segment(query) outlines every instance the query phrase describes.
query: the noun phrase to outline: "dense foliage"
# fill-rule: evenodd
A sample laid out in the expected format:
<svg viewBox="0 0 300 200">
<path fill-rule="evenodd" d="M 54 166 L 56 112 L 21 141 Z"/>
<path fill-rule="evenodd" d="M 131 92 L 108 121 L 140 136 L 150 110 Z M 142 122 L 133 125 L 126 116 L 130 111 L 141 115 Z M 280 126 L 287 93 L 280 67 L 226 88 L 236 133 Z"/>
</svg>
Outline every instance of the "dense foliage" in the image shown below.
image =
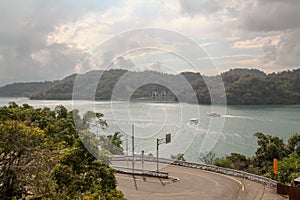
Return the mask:
<svg viewBox="0 0 300 200">
<path fill-rule="evenodd" d="M 24 196 L 29 199 L 124 199 L 122 193 L 116 189 L 116 180 L 114 176 L 115 171 L 107 165 L 109 151 L 105 150 L 99 152 L 95 150 L 101 142 L 107 143 L 111 142 L 120 146 L 120 133 L 116 133 L 110 137 L 97 140 L 94 134 L 88 131 L 90 122 L 94 122 L 98 123 L 100 128 L 106 126 L 106 122 L 102 119 L 103 115 L 99 113 L 93 113 L 89 112 L 82 117 L 78 115 L 78 111 L 69 112 L 64 106 L 58 106 L 54 111 L 47 108 L 41 108 L 35 109 L 27 104 L 20 106 L 14 103 L 8 105 L 0 108 L 0 199 L 7 200 L 14 198 L 18 199 Z M 80 139 L 94 141 L 89 143 L 89 152 L 85 147 Z M 78 128 L 79 132 L 76 130 L 74 120 Z M 93 156 L 104 158 L 100 160 Z"/>
<path fill-rule="evenodd" d="M 0 88 L 0 96 L 3 97 L 29 97 L 34 93 L 43 91 L 50 87 L 54 82 L 46 81 L 48 82 L 40 82 L 22 83 L 17 83 L 9 84 L 5 86 Z"/>
<path fill-rule="evenodd" d="M 233 153 L 224 158 L 220 158 L 214 159 L 214 164 L 218 166 L 240 170 L 243 170 L 252 173 L 265 176 L 272 179 L 277 180 L 282 183 L 286 183 L 290 184 L 295 178 L 300 177 L 300 134 L 295 134 L 290 137 L 287 144 L 284 143 L 283 139 L 276 136 L 266 135 L 260 132 L 254 134 L 257 139 L 258 147 L 254 156 L 246 159 L 246 156 L 237 153 Z M 273 171 L 273 160 L 274 158 L 278 159 L 279 163 L 279 174 L 275 175 Z"/>
<path fill-rule="evenodd" d="M 114 97 L 112 92 L 116 89 L 118 94 L 124 93 L 129 94 L 131 99 L 153 99 L 153 91 L 157 92 L 159 100 L 177 101 L 179 99 L 185 102 L 205 104 L 211 104 L 210 95 L 223 97 L 219 86 L 223 84 L 219 81 L 220 75 L 224 83 L 226 92 L 227 104 L 296 104 L 300 103 L 300 69 L 269 74 L 263 72 L 255 69 L 235 69 L 225 72 L 218 76 L 207 77 L 198 73 L 186 72 L 174 75 L 152 71 L 136 72 L 132 72 L 120 69 L 105 71 L 92 71 L 85 74 L 76 75 L 76 74 L 69 76 L 60 81 L 40 83 L 21 83 L 9 85 L 0 88 L 0 96 L 10 97 L 13 96 L 27 96 L 33 99 L 72 99 L 74 81 L 77 80 L 80 93 L 75 95 L 77 99 L 90 99 L 94 97 L 90 92 L 95 90 L 95 99 L 99 100 L 124 99 L 126 95 Z M 195 92 L 190 92 L 183 85 L 185 84 L 181 77 L 185 79 Z M 127 86 L 120 91 L 115 88 L 118 84 Z M 193 101 L 194 94 L 196 94 L 198 102 Z M 161 96 L 162 92 L 167 93 Z M 98 83 L 95 87 L 93 83 Z M 155 82 L 164 83 L 164 85 Z M 210 89 L 206 86 L 209 85 Z"/>
</svg>

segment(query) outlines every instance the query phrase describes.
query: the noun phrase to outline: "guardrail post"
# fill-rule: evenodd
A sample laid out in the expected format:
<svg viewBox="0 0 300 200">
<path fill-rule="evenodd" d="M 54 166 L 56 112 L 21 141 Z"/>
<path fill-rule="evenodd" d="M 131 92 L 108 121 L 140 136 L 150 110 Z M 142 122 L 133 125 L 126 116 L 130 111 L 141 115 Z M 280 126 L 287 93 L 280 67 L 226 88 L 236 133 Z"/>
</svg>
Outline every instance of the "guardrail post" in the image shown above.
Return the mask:
<svg viewBox="0 0 300 200">
<path fill-rule="evenodd" d="M 144 170 L 144 150 L 142 150 L 142 170 Z"/>
</svg>

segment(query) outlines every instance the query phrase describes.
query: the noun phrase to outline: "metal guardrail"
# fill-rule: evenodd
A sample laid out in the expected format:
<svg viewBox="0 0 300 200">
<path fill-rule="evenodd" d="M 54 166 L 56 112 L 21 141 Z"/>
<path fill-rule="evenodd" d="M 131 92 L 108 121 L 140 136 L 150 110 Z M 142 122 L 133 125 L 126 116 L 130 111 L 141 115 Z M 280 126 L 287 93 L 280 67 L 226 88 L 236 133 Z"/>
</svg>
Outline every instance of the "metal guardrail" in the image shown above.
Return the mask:
<svg viewBox="0 0 300 200">
<path fill-rule="evenodd" d="M 210 171 L 223 174 L 232 176 L 239 177 L 253 181 L 264 184 L 269 186 L 276 187 L 277 183 L 277 182 L 271 179 L 253 174 L 247 172 L 236 170 L 225 168 L 220 167 L 216 166 L 208 165 L 196 163 L 192 163 L 180 161 L 175 161 L 171 164 L 176 165 L 183 166 L 191 168 L 193 168 Z"/>
<path fill-rule="evenodd" d="M 145 170 L 138 169 L 134 169 L 134 174 L 136 175 L 147 176 L 163 178 L 168 178 L 168 174 L 167 172 L 163 172 L 159 171 L 160 172 L 155 171 Z M 115 170 L 120 173 L 132 174 L 132 169 L 130 168 L 118 167 L 114 167 Z"/>
<path fill-rule="evenodd" d="M 253 181 L 264 184 L 270 186 L 275 187 L 277 186 L 277 182 L 271 179 L 253 174 L 247 172 L 236 170 L 225 168 L 219 167 L 217 166 L 198 163 L 188 162 L 169 159 L 161 158 L 159 158 L 159 162 L 162 163 L 169 164 L 186 167 L 204 170 L 214 172 L 231 176 L 239 177 Z M 132 160 L 132 156 L 114 156 L 110 158 L 113 161 L 117 161 Z M 144 157 L 144 161 L 151 162 L 155 162 L 158 160 L 154 157 Z M 136 161 L 140 161 L 141 159 L 142 158 L 137 155 L 135 158 Z"/>
</svg>

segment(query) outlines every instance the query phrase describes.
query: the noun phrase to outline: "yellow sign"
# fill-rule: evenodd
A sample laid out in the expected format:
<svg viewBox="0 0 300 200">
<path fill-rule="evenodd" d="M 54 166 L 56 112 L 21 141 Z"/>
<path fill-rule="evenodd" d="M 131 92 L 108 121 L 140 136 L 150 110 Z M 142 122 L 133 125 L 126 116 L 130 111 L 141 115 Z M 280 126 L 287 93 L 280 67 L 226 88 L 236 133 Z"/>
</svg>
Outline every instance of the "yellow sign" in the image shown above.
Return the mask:
<svg viewBox="0 0 300 200">
<path fill-rule="evenodd" d="M 274 170 L 274 174 L 278 174 L 278 160 L 274 158 L 273 162 Z"/>
</svg>

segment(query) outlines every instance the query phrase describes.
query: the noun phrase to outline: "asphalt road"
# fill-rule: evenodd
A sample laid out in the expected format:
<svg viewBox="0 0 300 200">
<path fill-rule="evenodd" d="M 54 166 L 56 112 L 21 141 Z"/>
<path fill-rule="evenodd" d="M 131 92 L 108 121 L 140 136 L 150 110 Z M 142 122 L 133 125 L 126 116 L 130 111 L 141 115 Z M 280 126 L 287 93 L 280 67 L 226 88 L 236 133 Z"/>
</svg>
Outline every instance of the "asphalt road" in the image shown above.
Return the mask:
<svg viewBox="0 0 300 200">
<path fill-rule="evenodd" d="M 148 177 L 135 176 L 135 178 L 131 175 L 117 173 L 116 177 L 118 182 L 118 189 L 122 191 L 128 200 L 176 200 L 180 199 L 191 200 L 214 200 L 218 199 L 227 200 L 239 199 L 244 200 L 276 200 L 287 199 L 287 197 L 283 197 L 277 194 L 275 188 L 244 179 L 220 174 L 197 169 L 193 169 L 184 167 L 170 165 L 165 167 L 163 170 L 169 172 L 170 179 L 163 179 Z"/>
</svg>

